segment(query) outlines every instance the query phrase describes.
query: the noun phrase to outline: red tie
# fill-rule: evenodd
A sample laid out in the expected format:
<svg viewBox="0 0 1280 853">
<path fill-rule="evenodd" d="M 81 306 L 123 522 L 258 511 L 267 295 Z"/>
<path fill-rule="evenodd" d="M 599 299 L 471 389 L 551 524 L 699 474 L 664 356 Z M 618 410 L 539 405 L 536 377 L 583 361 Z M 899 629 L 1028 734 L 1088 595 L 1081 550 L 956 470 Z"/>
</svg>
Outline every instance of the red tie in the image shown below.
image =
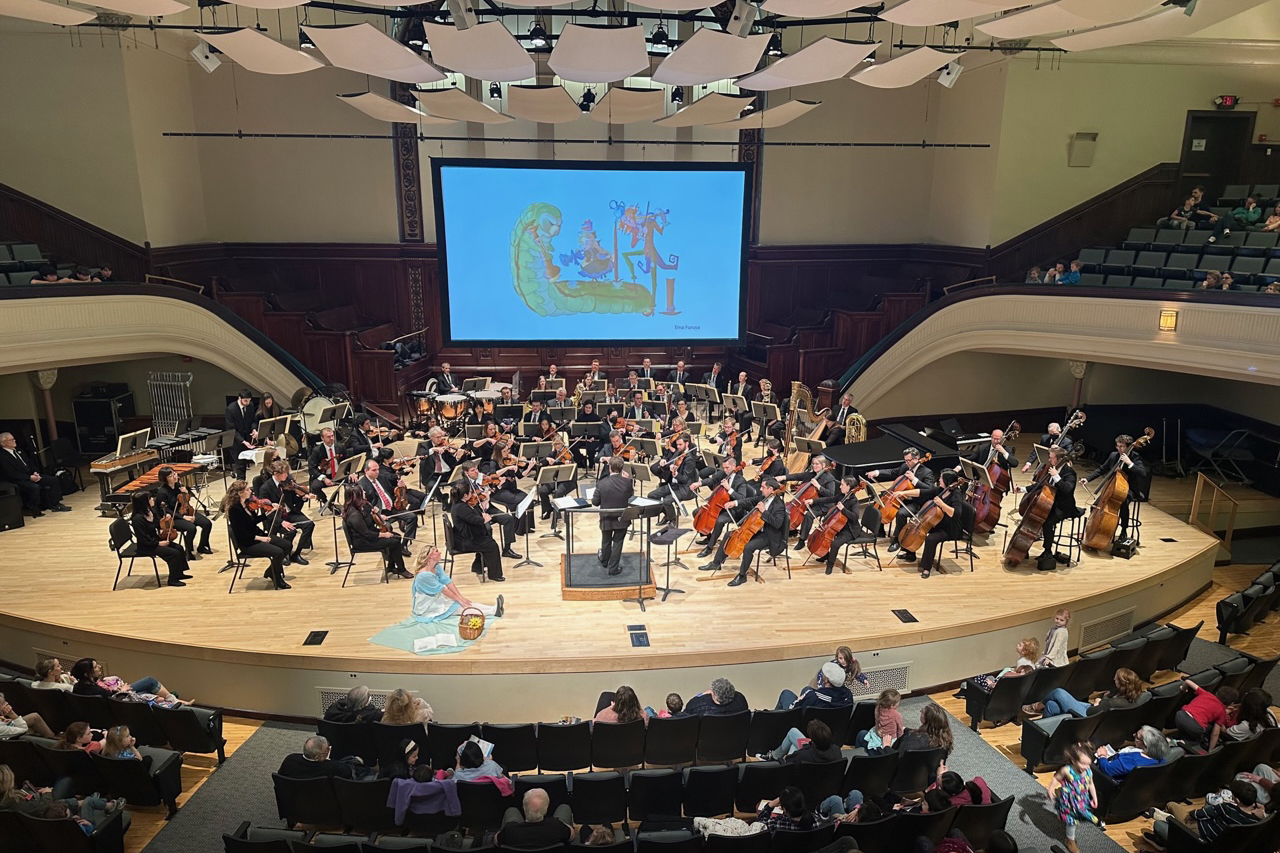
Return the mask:
<svg viewBox="0 0 1280 853">
<path fill-rule="evenodd" d="M 371 481 L 382 503 L 384 509 L 390 510 L 392 508 L 392 504 L 388 496 L 378 481 L 375 479 Z"/>
<path fill-rule="evenodd" d="M 336 458 L 333 446 L 328 446 L 328 454 L 330 473 L 331 478 L 336 476 Z"/>
</svg>

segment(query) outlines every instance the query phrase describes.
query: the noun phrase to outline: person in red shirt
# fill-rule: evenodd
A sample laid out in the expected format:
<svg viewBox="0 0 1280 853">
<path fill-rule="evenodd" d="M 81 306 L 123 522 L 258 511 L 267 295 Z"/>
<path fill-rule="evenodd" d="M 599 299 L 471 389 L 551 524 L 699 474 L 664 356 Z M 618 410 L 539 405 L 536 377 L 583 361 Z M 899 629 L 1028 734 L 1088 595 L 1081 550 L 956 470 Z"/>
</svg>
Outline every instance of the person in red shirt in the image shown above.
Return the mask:
<svg viewBox="0 0 1280 853">
<path fill-rule="evenodd" d="M 1190 690 L 1194 695 L 1175 715 L 1174 721 L 1177 731 L 1190 743 L 1199 745 L 1208 742 L 1215 744 L 1220 731 L 1226 724 L 1226 705 L 1236 703 L 1238 696 L 1237 691 L 1230 687 L 1223 687 L 1216 695 L 1193 682 L 1187 676 L 1183 676 L 1183 689 Z"/>
</svg>

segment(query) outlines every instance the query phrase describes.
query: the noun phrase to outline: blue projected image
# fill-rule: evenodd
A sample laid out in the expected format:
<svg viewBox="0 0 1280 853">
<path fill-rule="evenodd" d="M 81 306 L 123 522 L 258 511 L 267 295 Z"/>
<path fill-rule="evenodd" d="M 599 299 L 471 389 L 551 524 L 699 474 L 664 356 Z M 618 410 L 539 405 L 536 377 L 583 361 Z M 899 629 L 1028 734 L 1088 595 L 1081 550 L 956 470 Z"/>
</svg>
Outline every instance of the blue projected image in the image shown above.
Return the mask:
<svg viewBox="0 0 1280 853">
<path fill-rule="evenodd" d="M 738 338 L 743 265 L 746 174 L 745 169 L 672 169 L 600 168 L 598 164 L 539 165 L 473 161 L 463 164 L 446 161 L 435 164 L 437 224 L 447 286 L 449 339 L 459 342 L 502 341 L 522 342 L 733 339 Z"/>
</svg>

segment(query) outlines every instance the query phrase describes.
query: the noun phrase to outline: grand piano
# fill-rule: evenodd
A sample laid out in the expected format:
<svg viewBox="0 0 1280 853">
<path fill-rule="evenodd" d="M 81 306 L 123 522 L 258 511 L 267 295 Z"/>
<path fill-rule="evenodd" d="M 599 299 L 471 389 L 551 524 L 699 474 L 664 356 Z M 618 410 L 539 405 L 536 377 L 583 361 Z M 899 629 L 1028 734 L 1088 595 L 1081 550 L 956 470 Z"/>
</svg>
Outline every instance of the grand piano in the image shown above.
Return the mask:
<svg viewBox="0 0 1280 853">
<path fill-rule="evenodd" d="M 925 434 L 902 424 L 879 425 L 880 436 L 860 442 L 829 447 L 824 450 L 824 455 L 840 467 L 839 475 L 863 474 L 870 470 L 877 469 L 883 471 L 894 468 L 902 463 L 904 450 L 908 447 L 916 447 L 922 454 L 933 453 L 927 465 L 936 472 L 955 467 L 960 457 L 956 439 L 940 430 L 928 429 Z"/>
</svg>

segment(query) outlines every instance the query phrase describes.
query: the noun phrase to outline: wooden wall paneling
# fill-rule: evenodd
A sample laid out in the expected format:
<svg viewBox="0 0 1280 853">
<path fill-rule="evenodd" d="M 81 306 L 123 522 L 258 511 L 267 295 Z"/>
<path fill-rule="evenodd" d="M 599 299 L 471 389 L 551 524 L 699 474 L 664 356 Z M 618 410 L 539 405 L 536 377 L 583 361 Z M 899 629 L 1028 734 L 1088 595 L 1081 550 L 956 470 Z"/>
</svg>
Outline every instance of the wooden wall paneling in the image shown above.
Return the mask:
<svg viewBox="0 0 1280 853">
<path fill-rule="evenodd" d="M 218 301 L 246 321 L 263 332 L 267 332 L 264 316 L 266 308 L 265 299 L 261 293 L 253 293 L 228 292 L 219 294 Z"/>
<path fill-rule="evenodd" d="M 884 319 L 882 334 L 886 334 L 909 318 L 927 304 L 927 297 L 925 293 L 899 293 L 885 294 L 882 301 L 881 308 Z"/>
<path fill-rule="evenodd" d="M 1247 147 L 1244 165 L 1245 173 L 1249 185 L 1280 183 L 1280 154 L 1276 150 L 1280 145 L 1280 140 L 1272 138 L 1266 143 L 1256 143 Z M 1265 205 L 1265 200 L 1260 203 Z"/>
<path fill-rule="evenodd" d="M 372 350 L 379 349 L 382 344 L 397 336 L 397 329 L 393 324 L 388 322 L 354 332 L 356 339 L 363 348 Z"/>
<path fill-rule="evenodd" d="M 347 386 L 353 397 L 356 396 L 356 389 L 352 387 L 352 377 L 349 362 L 350 353 L 348 343 L 349 333 L 345 332 L 309 330 L 306 335 L 306 355 L 304 361 L 312 370 L 331 383 L 339 383 Z"/>
<path fill-rule="evenodd" d="M 309 330 L 305 314 L 301 312 L 291 312 L 274 311 L 263 314 L 264 325 L 262 329 L 271 339 L 296 356 L 303 358 L 307 350 L 306 336 Z"/>
<path fill-rule="evenodd" d="M 398 406 L 400 398 L 396 385 L 395 372 L 393 368 L 394 354 L 388 351 L 368 350 L 357 350 L 352 355 L 353 379 L 352 386 L 359 391 L 358 399 L 385 405 Z"/>
</svg>

